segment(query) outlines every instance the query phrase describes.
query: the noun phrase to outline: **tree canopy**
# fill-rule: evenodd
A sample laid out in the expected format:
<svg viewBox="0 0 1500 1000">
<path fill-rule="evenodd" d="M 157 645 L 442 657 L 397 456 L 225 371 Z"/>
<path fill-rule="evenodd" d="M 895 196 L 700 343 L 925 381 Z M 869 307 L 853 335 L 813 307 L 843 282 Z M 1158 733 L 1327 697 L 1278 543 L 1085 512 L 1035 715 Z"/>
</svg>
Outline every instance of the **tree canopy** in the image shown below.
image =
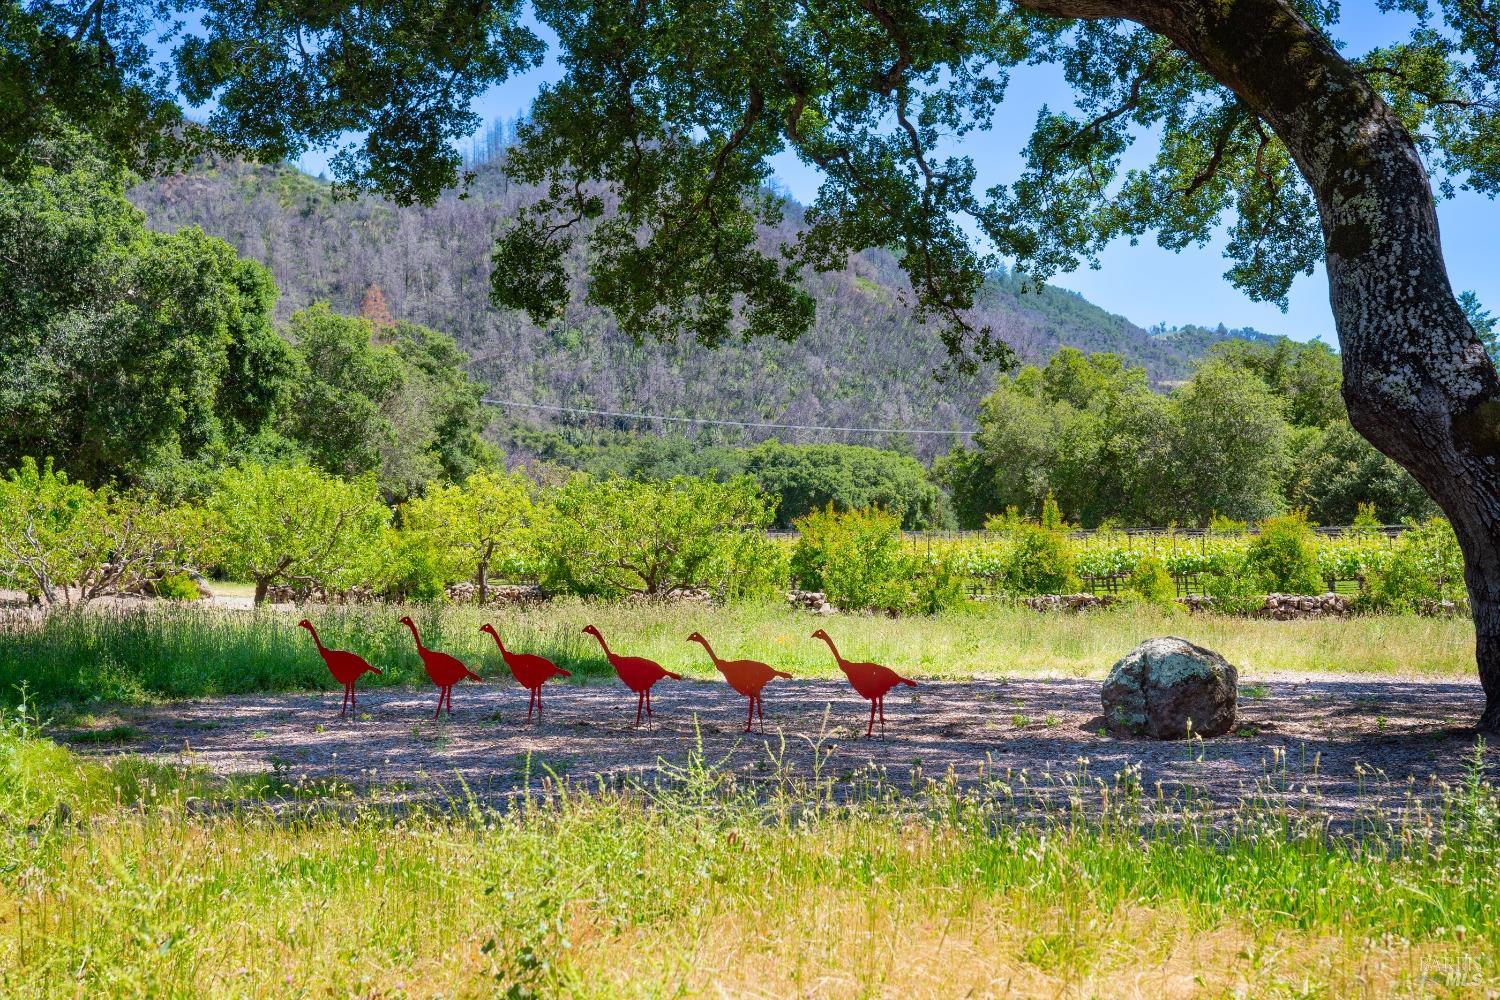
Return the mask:
<svg viewBox="0 0 1500 1000">
<path fill-rule="evenodd" d="M 1107 241 L 1154 232 L 1171 249 L 1206 242 L 1228 212 L 1228 278 L 1254 297 L 1283 302 L 1290 282 L 1323 256 L 1325 235 L 1277 109 L 1233 70 L 1274 32 L 1333 42 L 1339 34 L 1340 5 L 1260 0 L 1188 28 L 1167 4 L 1095 0 L 789 3 L 704 7 L 674 0 L 495 2 L 464 10 L 429 4 L 250 5 L 244 0 L 119 0 L 113 3 L 6 0 L 0 64 L 0 170 L 13 177 L 34 167 L 35 140 L 68 126 L 86 127 L 129 165 L 148 169 L 211 148 L 279 162 L 312 147 L 332 149 L 331 172 L 341 186 L 425 202 L 463 178 L 453 141 L 477 130 L 472 99 L 543 56 L 542 33 L 553 34 L 564 79 L 544 89 L 508 166 L 515 177 L 547 180 L 552 196 L 504 237 L 496 251 L 496 298 L 547 313 L 569 293 L 560 265 L 566 241 L 585 238 L 598 261 L 589 295 L 612 306 L 631 333 L 692 334 L 707 342 L 756 333 L 794 334 L 809 325 L 812 303 L 795 283 L 802 268 L 837 266 L 850 249 L 897 247 L 921 308 L 947 317 L 954 340 L 1004 353 L 962 318 L 984 273 L 1003 255 L 1037 278 L 1091 261 Z M 1407 15 L 1390 33 L 1403 40 L 1337 58 L 1369 93 L 1381 95 L 1439 177 L 1440 194 L 1462 186 L 1493 195 L 1500 183 L 1496 14 L 1491 5 L 1453 0 L 1400 0 L 1381 7 Z M 977 192 L 972 159 L 952 151 L 956 139 L 990 125 L 1016 67 L 1056 63 L 1075 92 L 1075 107 L 1041 109 L 1017 180 Z M 824 184 L 798 239 L 781 249 L 760 246 L 756 229 L 783 210 L 765 191 L 771 157 L 786 150 L 821 170 Z M 1125 170 L 1126 152 L 1144 132 L 1160 136 L 1155 157 Z M 189 119 L 181 105 L 213 102 L 205 121 Z M 977 245 L 960 223 L 966 216 L 983 239 Z M 1218 50 L 1206 39 L 1243 34 Z"/>
<path fill-rule="evenodd" d="M 14 463 L 24 456 L 54 456 L 82 481 L 132 480 L 181 461 L 204 460 L 241 447 L 268 428 L 285 403 L 296 364 L 293 350 L 277 335 L 270 318 L 277 291 L 266 269 L 193 226 L 171 235 L 147 231 L 141 214 L 124 199 L 124 176 L 101 162 L 77 137 L 47 145 L 27 182 L 0 186 L 0 329 L 0 462 Z"/>
<path fill-rule="evenodd" d="M 975 447 L 956 449 L 934 469 L 950 490 L 961 524 L 974 528 L 1011 507 L 1035 515 L 1051 497 L 1068 520 L 1092 527 L 1108 522 L 1127 526 L 1206 525 L 1216 516 L 1255 521 L 1288 509 L 1301 509 L 1318 524 L 1352 524 L 1361 503 L 1372 503 L 1388 522 L 1429 516 L 1433 505 L 1412 477 L 1355 433 L 1343 413 L 1337 357 L 1323 343 L 1298 344 L 1284 340 L 1271 345 L 1232 341 L 1211 352 L 1190 380 L 1165 397 L 1149 389 L 1143 369 L 1126 366 L 1117 356 L 1064 349 L 1042 367 L 1025 366 L 983 403 Z"/>
<path fill-rule="evenodd" d="M 132 177 L 102 160 L 89 138 L 72 134 L 39 148 L 31 173 L 21 182 L 0 181 L 0 357 L 0 464 L 50 456 L 81 483 L 141 486 L 163 495 L 206 490 L 212 469 L 248 457 L 283 459 L 303 455 L 326 470 L 353 477 L 375 470 L 388 497 L 405 497 L 431 479 L 461 479 L 496 456 L 480 439 L 485 417 L 479 402 L 483 389 L 465 373 L 466 358 L 450 337 L 416 324 L 396 323 L 378 333 L 366 319 L 339 316 L 320 304 L 292 315 L 285 337 L 272 321 L 277 289 L 267 269 L 194 225 L 169 234 L 150 230 L 124 193 Z"/>
</svg>

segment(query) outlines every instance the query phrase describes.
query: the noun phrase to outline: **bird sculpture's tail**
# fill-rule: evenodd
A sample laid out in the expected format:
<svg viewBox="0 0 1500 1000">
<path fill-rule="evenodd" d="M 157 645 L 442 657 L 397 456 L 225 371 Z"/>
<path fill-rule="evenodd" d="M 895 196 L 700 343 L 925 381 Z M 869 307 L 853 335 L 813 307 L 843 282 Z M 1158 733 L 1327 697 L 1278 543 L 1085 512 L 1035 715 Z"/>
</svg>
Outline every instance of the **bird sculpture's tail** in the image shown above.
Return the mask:
<svg viewBox="0 0 1500 1000">
<path fill-rule="evenodd" d="M 663 671 L 666 677 L 679 681 L 683 679 L 683 675 L 678 673 L 671 672 L 664 669 Z"/>
<path fill-rule="evenodd" d="M 464 668 L 465 674 L 468 678 L 477 681 L 482 681 L 482 678 L 471 670 Z"/>
<path fill-rule="evenodd" d="M 773 669 L 772 673 L 774 677 L 789 680 L 793 679 L 793 677 L 790 673 Z"/>
<path fill-rule="evenodd" d="M 916 687 L 918 683 L 913 680 L 898 676 L 898 680 L 902 683 L 910 687 Z"/>
<path fill-rule="evenodd" d="M 560 677 L 570 678 L 572 675 L 570 671 L 560 667 L 555 667 L 556 672 Z"/>
<path fill-rule="evenodd" d="M 373 673 L 377 675 L 383 675 L 383 671 L 380 669 L 373 666 L 368 667 L 369 672 Z"/>
</svg>

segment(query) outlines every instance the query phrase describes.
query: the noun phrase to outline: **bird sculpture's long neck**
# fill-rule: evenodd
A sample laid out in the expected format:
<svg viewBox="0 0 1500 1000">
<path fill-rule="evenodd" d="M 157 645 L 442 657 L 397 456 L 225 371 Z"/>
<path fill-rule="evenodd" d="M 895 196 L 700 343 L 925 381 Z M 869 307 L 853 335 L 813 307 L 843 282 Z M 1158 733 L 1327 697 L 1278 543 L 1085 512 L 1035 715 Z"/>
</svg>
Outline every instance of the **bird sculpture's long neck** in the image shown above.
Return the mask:
<svg viewBox="0 0 1500 1000">
<path fill-rule="evenodd" d="M 306 626 L 308 631 L 314 640 L 316 646 L 320 653 L 326 651 L 324 646 L 321 642 L 320 638 L 314 627 L 310 625 Z"/>
<path fill-rule="evenodd" d="M 705 650 L 715 665 L 718 666 L 723 662 L 715 653 L 706 639 L 699 637 L 693 640 L 701 645 Z"/>
<path fill-rule="evenodd" d="M 404 622 L 412 633 L 415 642 L 419 651 L 425 652 L 426 650 L 422 643 L 416 626 L 411 622 Z"/>
<path fill-rule="evenodd" d="M 821 637 L 828 646 L 838 666 L 842 669 L 846 669 L 847 661 L 842 657 L 831 638 L 826 635 Z"/>
<path fill-rule="evenodd" d="M 608 646 L 602 635 L 596 631 L 592 633 L 599 643 L 607 659 L 613 659 L 614 655 Z"/>
</svg>

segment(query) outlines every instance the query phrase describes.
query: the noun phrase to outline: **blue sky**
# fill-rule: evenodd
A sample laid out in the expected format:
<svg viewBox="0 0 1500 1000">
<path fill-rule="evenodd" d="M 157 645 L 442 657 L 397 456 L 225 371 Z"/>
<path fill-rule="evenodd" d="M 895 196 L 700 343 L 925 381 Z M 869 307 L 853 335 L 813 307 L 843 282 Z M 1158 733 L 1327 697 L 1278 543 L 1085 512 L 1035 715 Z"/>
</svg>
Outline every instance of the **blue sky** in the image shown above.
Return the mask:
<svg viewBox="0 0 1500 1000">
<path fill-rule="evenodd" d="M 1057 276 L 1052 283 L 1077 291 L 1093 302 L 1146 327 L 1159 323 L 1247 326 L 1304 340 L 1316 337 L 1337 343 L 1322 268 L 1295 283 L 1285 314 L 1274 305 L 1252 301 L 1225 281 L 1222 241 L 1176 253 L 1160 249 L 1149 238 L 1136 247 L 1121 241 L 1101 254 L 1101 268 Z M 1021 169 L 1020 155 L 1038 110 L 1044 103 L 1058 109 L 1070 105 L 1069 90 L 1058 72 L 1050 67 L 1026 67 L 1013 74 L 1005 102 L 990 131 L 968 135 L 961 150 L 976 161 L 981 189 L 1014 178 Z M 1500 229 L 1500 203 L 1472 194 L 1462 194 L 1438 206 L 1446 259 L 1455 291 L 1474 290 L 1486 307 L 1500 314 L 1500 270 L 1492 266 L 1495 235 Z M 1404 38 L 1409 22 L 1401 15 L 1381 14 L 1370 0 L 1346 2 L 1338 34 L 1355 54 Z M 488 91 L 473 107 L 488 123 L 523 116 L 541 85 L 558 77 L 558 68 L 551 62 Z M 795 199 L 809 202 L 817 191 L 818 172 L 785 153 L 775 161 L 776 178 Z M 327 161 L 316 153 L 303 158 L 302 167 L 316 174 Z M 1144 136 L 1136 144 L 1141 157 L 1155 150 L 1151 136 Z"/>
</svg>

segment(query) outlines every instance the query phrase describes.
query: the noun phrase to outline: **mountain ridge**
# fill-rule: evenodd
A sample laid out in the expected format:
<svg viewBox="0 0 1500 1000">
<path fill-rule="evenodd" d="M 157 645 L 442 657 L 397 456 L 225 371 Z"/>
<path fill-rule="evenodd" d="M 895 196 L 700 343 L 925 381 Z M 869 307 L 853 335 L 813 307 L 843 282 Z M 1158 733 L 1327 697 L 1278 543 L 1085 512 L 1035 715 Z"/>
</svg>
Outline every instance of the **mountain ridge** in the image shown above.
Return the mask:
<svg viewBox="0 0 1500 1000">
<path fill-rule="evenodd" d="M 472 372 L 496 398 L 554 405 L 706 418 L 833 426 L 887 426 L 959 429 L 972 426 L 973 413 L 1000 373 L 991 370 L 936 382 L 931 374 L 946 358 L 935 328 L 917 323 L 904 303 L 905 277 L 890 254 L 871 252 L 853 256 L 843 271 L 807 275 L 807 285 L 819 303 L 815 327 L 795 342 L 730 343 L 709 351 L 687 343 L 634 344 L 605 312 L 584 302 L 586 262 L 578 252 L 570 261 L 574 298 L 560 320 L 544 325 L 489 305 L 490 247 L 501 225 L 536 193 L 506 179 L 493 158 L 476 164 L 474 181 L 464 194 L 449 193 L 431 207 L 400 208 L 376 199 L 336 200 L 327 184 L 291 167 L 223 163 L 137 185 L 129 194 L 154 229 L 171 230 L 195 224 L 270 267 L 281 290 L 278 317 L 323 299 L 341 312 L 356 313 L 370 286 L 378 286 L 392 315 L 452 334 L 472 359 Z M 1043 361 L 1062 346 L 1119 353 L 1164 385 L 1182 379 L 1217 332 L 1193 327 L 1191 337 L 1149 332 L 1069 291 L 1053 287 L 1023 294 L 1018 279 L 999 273 L 980 291 L 972 320 L 990 326 L 1028 363 Z M 502 438 L 507 423 L 546 428 L 567 420 L 536 411 L 527 417 L 498 412 Z M 942 441 L 900 442 L 929 457 Z M 790 238 L 799 209 L 769 239 Z"/>
</svg>

